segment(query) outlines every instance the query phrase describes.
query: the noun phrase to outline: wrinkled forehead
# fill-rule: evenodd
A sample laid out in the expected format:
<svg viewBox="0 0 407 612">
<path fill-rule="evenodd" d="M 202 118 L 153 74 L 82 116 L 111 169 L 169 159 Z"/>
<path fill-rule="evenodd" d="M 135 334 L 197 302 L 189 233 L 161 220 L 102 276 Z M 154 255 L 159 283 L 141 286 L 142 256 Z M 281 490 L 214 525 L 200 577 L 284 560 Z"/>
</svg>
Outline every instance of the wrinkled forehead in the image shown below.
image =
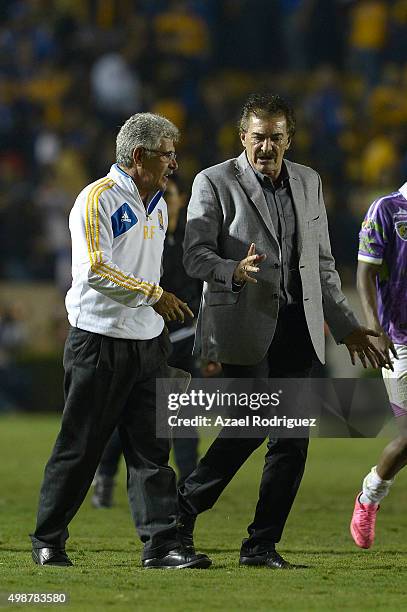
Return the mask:
<svg viewBox="0 0 407 612">
<path fill-rule="evenodd" d="M 277 134 L 275 133 L 287 134 L 287 122 L 285 116 L 281 114 L 274 115 L 266 114 L 265 113 L 256 115 L 252 113 L 248 119 L 247 128 L 247 132 L 253 133 L 270 134 Z"/>
</svg>

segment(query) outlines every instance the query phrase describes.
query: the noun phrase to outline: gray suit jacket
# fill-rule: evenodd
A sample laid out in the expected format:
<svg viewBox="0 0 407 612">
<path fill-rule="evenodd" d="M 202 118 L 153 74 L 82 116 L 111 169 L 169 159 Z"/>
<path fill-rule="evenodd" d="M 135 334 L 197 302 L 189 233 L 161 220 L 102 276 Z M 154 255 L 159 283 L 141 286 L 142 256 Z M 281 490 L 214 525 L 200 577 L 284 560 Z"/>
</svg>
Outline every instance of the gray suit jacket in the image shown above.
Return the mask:
<svg viewBox="0 0 407 612">
<path fill-rule="evenodd" d="M 279 307 L 280 281 L 280 249 L 263 192 L 244 151 L 240 156 L 204 170 L 195 177 L 189 205 L 184 247 L 184 265 L 189 276 L 205 281 L 198 320 L 194 352 L 206 359 L 232 364 L 250 365 L 260 362 L 267 352 L 275 331 Z M 304 310 L 311 338 L 318 358 L 325 363 L 324 318 L 338 343 L 359 324 L 341 291 L 340 281 L 330 249 L 327 221 L 320 176 L 311 168 L 285 160 L 295 209 L 300 274 L 302 285 Z M 268 255 L 256 276 L 257 284 L 246 283 L 240 291 L 233 291 L 232 279 L 236 264 L 246 256 L 251 242 L 256 243 L 256 253 Z"/>
</svg>

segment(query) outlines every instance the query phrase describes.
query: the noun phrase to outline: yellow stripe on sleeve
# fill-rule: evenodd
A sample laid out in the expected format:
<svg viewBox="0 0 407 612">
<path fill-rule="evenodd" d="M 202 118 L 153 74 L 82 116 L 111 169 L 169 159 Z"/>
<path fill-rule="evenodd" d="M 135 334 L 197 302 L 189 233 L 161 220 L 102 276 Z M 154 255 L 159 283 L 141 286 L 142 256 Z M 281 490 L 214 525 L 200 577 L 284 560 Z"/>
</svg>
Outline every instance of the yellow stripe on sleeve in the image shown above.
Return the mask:
<svg viewBox="0 0 407 612">
<path fill-rule="evenodd" d="M 112 188 L 116 184 L 111 179 L 105 178 L 97 182 L 90 191 L 87 198 L 86 209 L 85 227 L 88 250 L 92 271 L 101 277 L 106 279 L 126 289 L 144 294 L 148 297 L 161 297 L 162 291 L 161 287 L 136 278 L 136 279 L 131 278 L 125 274 L 103 263 L 103 256 L 99 246 L 99 213 L 98 208 L 100 195 L 108 189 Z"/>
<path fill-rule="evenodd" d="M 85 229 L 89 256 L 92 266 L 94 262 L 93 259 L 93 254 L 96 249 L 93 241 L 92 220 L 89 214 L 89 205 L 92 198 L 94 194 L 100 187 L 105 185 L 109 183 L 109 179 L 105 178 L 96 182 L 93 186 L 89 192 L 87 197 L 85 219 Z"/>
<path fill-rule="evenodd" d="M 160 297 L 162 293 L 161 287 L 148 283 L 137 278 L 133 279 L 113 268 L 102 262 L 98 262 L 92 266 L 92 270 L 105 278 L 113 277 L 110 279 L 112 280 L 121 286 L 126 286 L 122 283 L 126 283 L 129 288 L 139 291 L 150 297 Z"/>
</svg>

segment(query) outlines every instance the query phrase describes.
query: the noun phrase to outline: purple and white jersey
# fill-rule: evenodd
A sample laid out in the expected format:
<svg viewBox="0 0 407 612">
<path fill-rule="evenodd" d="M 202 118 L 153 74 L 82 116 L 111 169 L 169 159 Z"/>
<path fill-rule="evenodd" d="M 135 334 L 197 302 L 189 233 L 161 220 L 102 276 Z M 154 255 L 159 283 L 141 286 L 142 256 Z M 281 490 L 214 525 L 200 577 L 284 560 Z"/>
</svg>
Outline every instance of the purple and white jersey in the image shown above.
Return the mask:
<svg viewBox="0 0 407 612">
<path fill-rule="evenodd" d="M 359 236 L 359 245 L 358 260 L 370 263 L 376 264 L 381 267 L 376 281 L 377 287 L 378 314 L 381 325 L 394 343 L 407 345 L 407 182 L 398 191 L 375 200 L 365 216 Z"/>
</svg>

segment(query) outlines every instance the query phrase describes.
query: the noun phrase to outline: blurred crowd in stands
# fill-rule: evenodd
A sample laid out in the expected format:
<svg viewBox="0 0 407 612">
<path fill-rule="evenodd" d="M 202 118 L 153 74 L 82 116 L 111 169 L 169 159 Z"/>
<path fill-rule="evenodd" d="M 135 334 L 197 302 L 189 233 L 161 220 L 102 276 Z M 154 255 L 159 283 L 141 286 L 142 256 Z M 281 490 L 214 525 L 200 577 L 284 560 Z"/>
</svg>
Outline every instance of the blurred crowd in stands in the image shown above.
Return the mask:
<svg viewBox="0 0 407 612">
<path fill-rule="evenodd" d="M 70 281 L 70 243 L 66 216 L 83 185 L 107 173 L 114 158 L 114 140 L 118 127 L 130 114 L 146 110 L 164 114 L 178 125 L 183 133 L 179 148 L 179 179 L 187 195 L 193 178 L 200 169 L 236 155 L 241 151 L 236 128 L 239 109 L 248 92 L 267 90 L 289 97 L 297 112 L 298 128 L 288 158 L 314 167 L 322 175 L 330 221 L 333 250 L 345 280 L 353 281 L 359 225 L 365 210 L 375 196 L 396 189 L 407 177 L 407 0 L 2 0 L 0 4 L 0 280 L 53 280 L 64 294 Z"/>
<path fill-rule="evenodd" d="M 26 345 L 27 337 L 27 331 L 25 322 L 26 316 L 23 305 L 17 301 L 8 305 L 0 304 L 0 413 L 21 408 L 27 395 L 29 385 L 29 381 L 26 373 L 23 373 L 19 361 L 20 356 Z"/>
</svg>

